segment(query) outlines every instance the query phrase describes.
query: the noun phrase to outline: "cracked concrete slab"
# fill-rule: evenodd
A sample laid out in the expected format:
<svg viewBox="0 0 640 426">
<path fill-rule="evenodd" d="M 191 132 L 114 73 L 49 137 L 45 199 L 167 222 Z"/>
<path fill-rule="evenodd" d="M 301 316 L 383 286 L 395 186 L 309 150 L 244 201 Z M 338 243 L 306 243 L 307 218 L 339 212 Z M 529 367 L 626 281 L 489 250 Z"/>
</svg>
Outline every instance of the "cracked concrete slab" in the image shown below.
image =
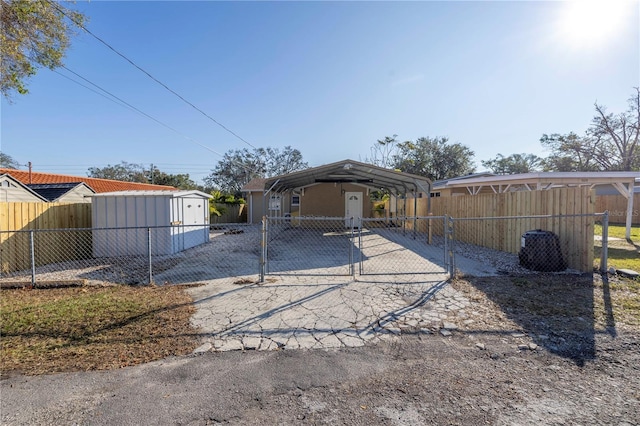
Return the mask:
<svg viewBox="0 0 640 426">
<path fill-rule="evenodd" d="M 263 284 L 238 285 L 224 282 L 211 283 L 204 286 L 190 289 L 197 311 L 191 321 L 205 336 L 203 344 L 210 343 L 211 351 L 246 350 L 267 350 L 282 349 L 356 347 L 378 339 L 390 339 L 402 333 L 416 333 L 434 330 L 443 320 L 454 321 L 455 315 L 469 306 L 469 301 L 446 284 L 447 275 L 442 275 L 420 283 L 413 282 L 409 285 L 352 280 L 348 277 L 307 277 L 306 284 L 302 284 L 288 276 L 271 277 L 271 281 Z"/>
</svg>

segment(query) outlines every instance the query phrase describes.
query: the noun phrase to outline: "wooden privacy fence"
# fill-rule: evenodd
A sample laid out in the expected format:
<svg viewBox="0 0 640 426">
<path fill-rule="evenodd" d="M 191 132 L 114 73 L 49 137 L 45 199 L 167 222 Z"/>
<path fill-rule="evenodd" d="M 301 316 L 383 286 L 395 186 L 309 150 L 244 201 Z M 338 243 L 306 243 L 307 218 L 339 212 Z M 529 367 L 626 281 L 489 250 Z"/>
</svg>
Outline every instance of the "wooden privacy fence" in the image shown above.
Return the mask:
<svg viewBox="0 0 640 426">
<path fill-rule="evenodd" d="M 78 203 L 0 202 L 0 272 L 6 273 L 30 268 L 31 237 L 28 231 L 33 230 L 45 230 L 75 228 L 91 228 L 91 203 Z M 34 233 L 34 244 L 40 252 L 47 252 L 46 256 L 41 255 L 37 257 L 39 265 L 70 260 L 83 259 L 91 256 L 92 250 L 91 230 L 72 232 L 40 232 Z"/>
<path fill-rule="evenodd" d="M 243 223 L 247 221 L 245 204 L 225 204 L 215 203 L 216 208 L 221 215 L 219 216 L 215 215 L 211 215 L 210 219 L 211 223 Z"/>
<path fill-rule="evenodd" d="M 574 188 L 563 188 L 541 191 L 524 191 L 494 194 L 486 194 L 431 198 L 431 212 L 428 211 L 428 200 L 424 198 L 417 200 L 417 211 L 414 212 L 413 199 L 408 199 L 406 205 L 406 216 L 442 216 L 447 215 L 454 218 L 455 241 L 477 245 L 511 253 L 519 253 L 522 234 L 529 230 L 540 229 L 551 231 L 558 235 L 562 251 L 569 268 L 586 272 L 593 271 L 595 208 L 595 193 L 584 186 Z M 412 225 L 411 221 L 407 221 L 407 227 L 411 230 Z M 549 216 L 544 218 L 530 216 Z"/>
<path fill-rule="evenodd" d="M 623 195 L 600 195 L 596 197 L 595 206 L 595 210 L 598 212 L 609 211 L 609 223 L 626 224 L 627 200 Z M 632 225 L 640 225 L 640 193 L 634 194 L 632 217 Z"/>
</svg>

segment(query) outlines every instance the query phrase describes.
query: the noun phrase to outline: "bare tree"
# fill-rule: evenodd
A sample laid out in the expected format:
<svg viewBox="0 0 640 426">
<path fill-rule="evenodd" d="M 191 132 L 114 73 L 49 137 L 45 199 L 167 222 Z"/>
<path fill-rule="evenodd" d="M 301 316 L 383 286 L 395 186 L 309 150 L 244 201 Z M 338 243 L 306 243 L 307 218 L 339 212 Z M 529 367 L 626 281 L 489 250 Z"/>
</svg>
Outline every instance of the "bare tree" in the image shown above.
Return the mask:
<svg viewBox="0 0 640 426">
<path fill-rule="evenodd" d="M 593 119 L 591 127 L 587 132 L 594 140 L 595 145 L 603 155 L 599 156 L 599 160 L 606 170 L 627 171 L 640 170 L 640 147 L 638 143 L 640 135 L 640 88 L 636 87 L 635 92 L 629 100 L 629 106 L 627 111 L 617 114 L 607 113 L 604 106 L 595 103 L 596 115 Z"/>
</svg>

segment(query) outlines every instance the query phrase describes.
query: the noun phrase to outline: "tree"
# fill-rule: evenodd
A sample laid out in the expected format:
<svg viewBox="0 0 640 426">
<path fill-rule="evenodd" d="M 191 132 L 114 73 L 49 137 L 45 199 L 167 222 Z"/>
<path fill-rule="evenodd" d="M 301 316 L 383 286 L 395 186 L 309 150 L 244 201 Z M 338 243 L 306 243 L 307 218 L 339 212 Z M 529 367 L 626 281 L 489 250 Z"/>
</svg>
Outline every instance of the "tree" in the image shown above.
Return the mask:
<svg viewBox="0 0 640 426">
<path fill-rule="evenodd" d="M 116 180 L 129 182 L 146 183 L 150 181 L 145 173 L 144 167 L 140 164 L 128 163 L 124 161 L 116 165 L 108 165 L 102 168 L 94 167 L 89 168 L 88 176 L 94 178 L 98 178 Z"/>
<path fill-rule="evenodd" d="M 141 164 L 128 163 L 124 161 L 117 165 L 108 165 L 102 168 L 93 167 L 89 169 L 89 177 L 141 183 L 150 183 L 160 185 L 172 186 L 179 189 L 188 190 L 201 189 L 194 181 L 189 178 L 189 174 L 170 174 L 163 172 L 153 165 L 147 169 Z"/>
<path fill-rule="evenodd" d="M 0 167 L 3 168 L 13 169 L 17 169 L 22 165 L 19 163 L 9 155 L 4 153 L 0 152 Z"/>
<path fill-rule="evenodd" d="M 542 145 L 550 149 L 551 154 L 544 162 L 545 170 L 554 171 L 635 171 L 640 170 L 640 89 L 636 86 L 635 91 L 629 100 L 629 106 L 627 111 L 617 114 L 608 114 L 604 106 L 595 103 L 596 114 L 584 136 L 579 136 L 574 133 L 570 133 L 566 135 L 553 134 L 549 135 L 544 134 L 540 140 Z"/>
<path fill-rule="evenodd" d="M 10 101 L 13 93 L 28 94 L 25 81 L 36 73 L 39 66 L 54 69 L 62 65 L 62 60 L 70 44 L 70 40 L 73 35 L 78 24 L 82 25 L 85 19 L 81 13 L 70 10 L 57 2 L 45 0 L 0 0 L 1 25 L 0 38 L 0 89 L 4 97 Z"/>
<path fill-rule="evenodd" d="M 544 134 L 540 140 L 541 144 L 552 152 L 549 155 L 542 163 L 544 171 L 572 172 L 577 171 L 597 171 L 602 169 L 597 159 L 597 157 L 602 155 L 589 137 L 581 137 L 571 131 L 568 135 L 552 134 L 550 135 Z"/>
<path fill-rule="evenodd" d="M 365 159 L 365 162 L 384 168 L 393 168 L 394 162 L 394 157 L 398 152 L 398 145 L 397 136 L 395 133 L 392 137 L 386 136 L 381 140 L 377 140 L 375 144 L 370 148 L 371 152 L 371 157 Z"/>
<path fill-rule="evenodd" d="M 413 142 L 409 141 L 398 144 L 399 152 L 394 157 L 394 167 L 404 172 L 427 177 L 432 180 L 440 180 L 468 174 L 476 171 L 473 162 L 474 152 L 469 148 L 459 143 L 450 144 L 447 137 L 438 137 L 434 138 L 422 137 Z"/>
<path fill-rule="evenodd" d="M 277 148 L 259 148 L 252 151 L 245 149 L 228 151 L 218 163 L 209 176 L 204 179 L 206 185 L 217 188 L 222 191 L 235 195 L 239 195 L 243 186 L 254 178 L 265 178 L 289 173 L 307 168 L 308 164 L 304 162 L 300 151 L 287 146 L 282 152 Z"/>
<path fill-rule="evenodd" d="M 485 167 L 486 167 L 496 174 L 503 175 L 524 173 L 528 173 L 539 170 L 539 169 L 542 164 L 542 158 L 532 154 L 521 154 L 513 154 L 505 158 L 502 154 L 498 154 L 495 158 L 480 162 Z"/>
<path fill-rule="evenodd" d="M 640 148 L 639 144 L 640 132 L 640 88 L 636 86 L 635 91 L 628 101 L 629 106 L 627 111 L 615 115 L 606 113 L 606 108 L 595 103 L 596 115 L 592 120 L 592 124 L 587 132 L 594 140 L 594 144 L 600 148 L 600 152 L 609 154 L 600 157 L 599 161 L 606 170 L 632 171 L 640 169 Z"/>
</svg>

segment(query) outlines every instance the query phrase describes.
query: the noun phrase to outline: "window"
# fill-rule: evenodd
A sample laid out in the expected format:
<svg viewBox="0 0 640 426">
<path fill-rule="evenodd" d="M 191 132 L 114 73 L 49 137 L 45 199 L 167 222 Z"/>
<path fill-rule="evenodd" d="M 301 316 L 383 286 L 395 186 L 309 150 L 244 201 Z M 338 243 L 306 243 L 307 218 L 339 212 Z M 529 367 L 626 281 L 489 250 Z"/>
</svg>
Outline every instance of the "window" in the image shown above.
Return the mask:
<svg viewBox="0 0 640 426">
<path fill-rule="evenodd" d="M 291 205 L 294 206 L 299 206 L 300 204 L 300 196 L 298 195 L 293 195 L 291 201 Z"/>
<path fill-rule="evenodd" d="M 278 195 L 273 195 L 270 197 L 269 204 L 269 210 L 277 210 L 279 211 L 281 206 L 280 201 L 280 196 Z"/>
<path fill-rule="evenodd" d="M 441 193 L 439 192 L 433 192 L 429 194 L 431 198 L 440 197 L 441 195 Z"/>
</svg>

